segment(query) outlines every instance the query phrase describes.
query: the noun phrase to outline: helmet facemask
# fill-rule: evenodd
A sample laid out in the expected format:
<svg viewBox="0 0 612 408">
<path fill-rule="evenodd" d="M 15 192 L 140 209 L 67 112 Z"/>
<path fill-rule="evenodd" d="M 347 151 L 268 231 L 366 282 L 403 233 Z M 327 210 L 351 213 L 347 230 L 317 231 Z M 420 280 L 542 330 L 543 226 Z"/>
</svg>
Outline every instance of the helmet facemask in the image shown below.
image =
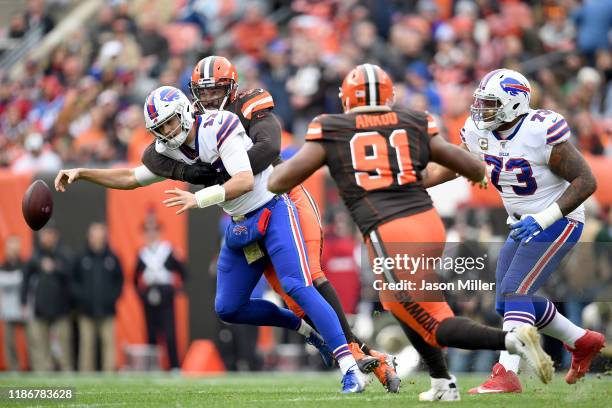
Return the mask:
<svg viewBox="0 0 612 408">
<path fill-rule="evenodd" d="M 494 130 L 505 121 L 506 115 L 503 111 L 503 103 L 496 97 L 482 94 L 477 91 L 474 94 L 474 101 L 470 108 L 471 117 L 478 129 L 483 130 Z"/>
<path fill-rule="evenodd" d="M 210 82 L 206 84 L 193 82 L 190 82 L 189 86 L 194 100 L 194 104 L 200 113 L 206 110 L 223 110 L 225 106 L 231 99 L 236 86 L 234 80 L 219 80 L 216 82 Z"/>
<path fill-rule="evenodd" d="M 174 150 L 180 147 L 185 141 L 188 135 L 190 129 L 186 129 L 180 113 L 176 112 L 160 123 L 149 129 L 159 141 L 165 145 L 169 150 Z"/>
</svg>

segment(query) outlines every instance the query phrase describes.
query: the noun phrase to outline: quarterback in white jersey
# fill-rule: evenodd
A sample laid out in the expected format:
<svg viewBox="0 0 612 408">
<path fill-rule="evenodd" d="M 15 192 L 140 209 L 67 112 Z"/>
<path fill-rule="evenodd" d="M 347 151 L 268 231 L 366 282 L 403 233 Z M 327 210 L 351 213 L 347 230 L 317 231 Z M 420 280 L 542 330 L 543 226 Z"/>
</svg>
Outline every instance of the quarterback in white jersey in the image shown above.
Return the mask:
<svg viewBox="0 0 612 408">
<path fill-rule="evenodd" d="M 296 208 L 287 195 L 275 195 L 266 189 L 272 165 L 254 177 L 247 152 L 253 143 L 246 133 L 237 115 L 227 111 L 206 111 L 195 117 L 189 99 L 179 90 L 169 86 L 163 86 L 153 91 L 144 104 L 145 127 L 156 137 L 156 150 L 167 157 L 190 164 L 200 161 L 211 164 L 220 171 L 226 170 L 230 177 L 223 185 L 217 184 L 193 193 L 176 188 L 165 192 L 174 196 L 163 201 L 167 207 L 180 206 L 177 215 L 191 208 L 202 208 L 217 204 L 232 216 L 217 262 L 217 283 L 215 310 L 220 319 L 229 323 L 280 327 L 297 331 L 305 337 L 307 342 L 318 348 L 324 359 L 330 366 L 336 359 L 343 374 L 342 393 L 362 392 L 367 383 L 348 347 L 346 338 L 337 316 L 313 285 Z M 82 179 L 110 188 L 131 189 L 144 186 L 162 180 L 143 165 L 136 168 L 112 169 L 77 169 L 61 170 L 54 181 L 57 191 L 64 191 L 70 183 Z M 268 263 L 272 263 L 282 288 L 313 321 L 321 335 L 290 310 L 282 308 L 264 299 L 250 299 L 251 294 Z"/>
<path fill-rule="evenodd" d="M 566 383 L 573 384 L 587 372 L 593 358 L 605 344 L 605 338 L 602 334 L 580 328 L 558 313 L 553 303 L 535 294 L 579 239 L 585 220 L 583 202 L 596 190 L 596 182 L 586 161 L 569 140 L 571 133 L 570 127 L 562 115 L 546 109 L 535 110 L 530 108 L 531 88 L 528 80 L 520 73 L 507 69 L 498 69 L 484 76 L 475 92 L 470 116 L 461 131 L 462 147 L 478 155 L 486 163 L 491 184 L 498 190 L 509 216 L 510 233 L 500 252 L 496 270 L 496 310 L 504 319 L 503 330 L 512 330 L 521 325 L 534 325 L 542 332 L 560 340 L 572 354 L 571 368 L 566 376 Z M 502 352 L 490 378 L 480 386 L 469 390 L 472 394 L 491 393 L 522 392 L 522 387 L 518 377 L 519 358 Z M 447 169 L 431 166 L 424 179 L 424 186 L 429 187 L 457 177 Z"/>
<path fill-rule="evenodd" d="M 190 164 L 199 161 L 212 164 L 220 173 L 224 168 L 231 177 L 243 171 L 252 171 L 246 151 L 252 147 L 253 143 L 246 133 L 237 115 L 227 111 L 207 111 L 197 116 L 195 122 L 196 129 L 193 145 L 185 144 L 176 149 L 171 149 L 159 139 L 155 146 L 157 152 L 170 158 Z M 271 164 L 267 169 L 254 176 L 253 188 L 254 189 L 238 197 L 218 204 L 230 215 L 237 215 L 246 214 L 262 206 L 273 198 L 274 194 L 267 190 L 267 180 L 273 169 Z M 158 178 L 149 174 L 145 166 L 141 166 L 138 176 L 143 184 Z"/>
</svg>

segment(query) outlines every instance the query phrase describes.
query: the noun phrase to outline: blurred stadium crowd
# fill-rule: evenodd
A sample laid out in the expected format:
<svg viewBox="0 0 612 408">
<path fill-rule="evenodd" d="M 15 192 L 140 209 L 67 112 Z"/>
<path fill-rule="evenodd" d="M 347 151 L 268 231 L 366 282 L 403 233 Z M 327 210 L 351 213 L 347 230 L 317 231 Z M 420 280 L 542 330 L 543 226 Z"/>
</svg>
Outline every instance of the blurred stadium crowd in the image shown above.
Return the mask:
<svg viewBox="0 0 612 408">
<path fill-rule="evenodd" d="M 0 166 L 18 172 L 55 171 L 64 166 L 111 165 L 116 162 L 139 163 L 142 151 L 153 140 L 144 127 L 142 108 L 146 95 L 160 84 L 177 86 L 189 94 L 187 86 L 194 62 L 210 54 L 227 56 L 238 68 L 241 88 L 265 87 L 275 99 L 275 111 L 289 137 L 285 146 L 301 144 L 308 122 L 319 113 L 339 113 L 338 88 L 344 75 L 355 65 L 366 61 L 378 64 L 391 74 L 396 84 L 396 104 L 433 113 L 448 140 L 459 144 L 459 132 L 468 114 L 473 91 L 480 77 L 492 69 L 505 66 L 526 74 L 535 90 L 532 105 L 561 112 L 570 124 L 575 142 L 583 152 L 612 158 L 612 0 L 415 0 L 280 0 L 258 1 L 237 0 L 99 1 L 100 7 L 82 22 L 86 29 L 66 30 L 64 38 L 38 58 L 26 57 L 18 69 L 0 69 Z M 20 46 L 32 29 L 48 33 L 61 25 L 62 18 L 84 2 L 65 0 L 29 0 L 26 10 L 11 15 L 10 23 L 0 34 L 5 45 L 0 61 Z M 358 241 L 345 215 L 332 205 L 328 220 L 328 257 L 333 258 L 349 259 Z M 465 211 L 446 220 L 452 228 L 448 235 L 464 240 L 491 242 L 499 239 L 491 230 L 488 212 L 469 214 Z M 466 314 L 497 325 L 497 317 L 484 314 L 493 310 L 490 299 L 460 299 L 456 302 Z M 611 241 L 612 211 L 594 210 L 592 236 Z M 463 367 L 466 355 L 456 355 L 454 370 L 471 367 L 489 370 L 493 355 L 482 355 Z M 359 294 L 344 306 L 357 314 Z M 609 311 L 596 314 L 602 327 L 609 320 Z M 580 320 L 582 306 L 572 315 Z M 359 265 L 350 265 L 358 275 Z"/>
</svg>

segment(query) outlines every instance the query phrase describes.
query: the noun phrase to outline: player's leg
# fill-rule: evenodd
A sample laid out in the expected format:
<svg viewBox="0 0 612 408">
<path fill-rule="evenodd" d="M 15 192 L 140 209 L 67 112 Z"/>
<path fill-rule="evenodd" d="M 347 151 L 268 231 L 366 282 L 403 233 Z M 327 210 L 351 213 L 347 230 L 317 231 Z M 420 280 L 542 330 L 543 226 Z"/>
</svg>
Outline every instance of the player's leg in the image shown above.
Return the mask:
<svg viewBox="0 0 612 408">
<path fill-rule="evenodd" d="M 277 272 L 283 290 L 292 297 L 312 320 L 319 332 L 333 352 L 334 358 L 338 361 L 341 371 L 345 374 L 344 389 L 350 392 L 363 391 L 365 384 L 365 380 L 359 371 L 355 360 L 349 350 L 346 339 L 336 315 L 331 307 L 321 296 L 313 286 L 309 268 L 307 254 L 295 206 L 286 195 L 282 195 L 271 209 L 272 213 L 264 240 L 267 251 Z"/>
<path fill-rule="evenodd" d="M 320 214 L 315 200 L 303 186 L 299 185 L 293 189 L 288 194 L 296 209 L 306 248 L 309 266 L 314 286 L 324 299 L 330 304 L 337 316 L 349 344 L 349 349 L 358 363 L 360 370 L 367 373 L 382 365 L 383 366 L 379 371 L 386 373 L 384 377 L 376 376 L 380 379 L 390 377 L 397 379 L 388 383 L 391 385 L 390 391 L 395 392 L 399 391 L 399 380 L 393 367 L 387 363 L 388 356 L 380 353 L 376 356 L 371 356 L 370 348 L 354 334 L 347 319 L 340 300 L 335 289 L 327 279 L 321 267 L 321 256 L 323 247 L 323 235 Z M 381 381 L 385 387 L 386 382 Z"/>
<path fill-rule="evenodd" d="M 517 374 L 520 362 L 520 355 L 512 354 L 505 350 L 501 350 L 499 360 L 493 367 L 491 376 L 482 384 L 469 390 L 468 393 L 472 394 L 491 393 L 518 393 L 522 392 L 522 386 L 519 378 Z M 496 311 L 503 319 L 505 308 L 505 300 L 500 290 L 504 276 L 511 264 L 517 250 L 520 244 L 509 236 L 501 249 L 497 263 L 496 270 Z M 509 316 L 504 320 L 502 329 L 505 331 L 511 331 L 518 324 Z"/>
<path fill-rule="evenodd" d="M 290 296 L 286 294 L 282 287 L 275 270 L 271 262 L 267 264 L 264 270 L 264 275 L 267 281 L 270 286 L 283 300 L 289 309 L 299 317 L 307 321 L 309 320 L 302 309 L 300 307 Z M 308 323 L 312 325 L 310 321 Z"/>
<path fill-rule="evenodd" d="M 594 331 L 584 329 L 576 325 L 560 313 L 557 310 L 554 304 L 549 300 L 539 296 L 534 296 L 533 301 L 536 318 L 536 326 L 540 332 L 555 338 L 563 342 L 566 349 L 572 353 L 572 361 L 570 369 L 566 375 L 565 379 L 568 384 L 573 384 L 580 378 L 584 376 L 589 369 L 592 360 L 605 345 L 605 335 Z"/>
<path fill-rule="evenodd" d="M 563 219 L 558 221 L 537 236 L 532 241 L 533 245 L 521 246 L 508 272 L 503 286 L 504 294 L 514 290 L 515 294 L 530 302 L 533 312 L 533 321 L 543 333 L 563 341 L 564 345 L 572 354 L 572 365 L 566 377 L 568 383 L 573 384 L 588 371 L 592 359 L 604 345 L 605 341 L 603 334 L 585 330 L 575 325 L 557 311 L 552 302 L 540 297 L 534 299 L 533 294 L 543 285 L 565 256 L 573 247 L 581 235 L 583 224 Z"/>
<path fill-rule="evenodd" d="M 395 291 L 389 292 L 381 291 L 381 299 L 385 308 L 391 311 L 395 317 L 405 323 L 422 336 L 425 341 L 434 346 L 448 346 L 474 350 L 479 349 L 506 350 L 526 356 L 538 369 L 538 373 L 544 382 L 548 382 L 553 373 L 549 358 L 543 351 L 536 340 L 538 336 L 536 331 L 532 330 L 515 333 L 507 333 L 501 330 L 482 325 L 465 318 L 455 318 L 446 302 L 416 302 L 410 293 L 403 291 Z M 428 211 L 388 222 L 371 232 L 368 242 L 372 247 L 374 256 L 381 258 L 395 258 L 395 256 L 413 253 L 415 257 L 423 256 L 438 257 L 443 254 L 444 242 L 444 229 L 438 214 L 433 209 Z M 401 277 L 395 270 L 386 269 L 383 273 L 385 280 L 391 283 L 400 281 Z M 428 270 L 416 271 L 415 276 L 426 276 Z"/>
<path fill-rule="evenodd" d="M 347 320 L 339 299 L 335 290 L 326 278 L 321 268 L 322 236 L 322 228 L 318 209 L 314 200 L 303 186 L 299 185 L 290 191 L 288 194 L 297 211 L 300 226 L 305 244 L 311 276 L 314 286 L 335 311 L 346 337 L 349 342 L 355 342 L 355 337 Z"/>
<path fill-rule="evenodd" d="M 258 326 L 274 326 L 297 330 L 302 320 L 289 310 L 280 308 L 273 303 L 262 299 L 251 299 L 250 296 L 262 273 L 267 260 L 261 259 L 249 265 L 242 251 L 231 249 L 224 245 L 220 252 L 217 267 L 217 288 L 215 302 L 215 310 L 220 319 L 228 323 L 257 325 Z"/>
</svg>

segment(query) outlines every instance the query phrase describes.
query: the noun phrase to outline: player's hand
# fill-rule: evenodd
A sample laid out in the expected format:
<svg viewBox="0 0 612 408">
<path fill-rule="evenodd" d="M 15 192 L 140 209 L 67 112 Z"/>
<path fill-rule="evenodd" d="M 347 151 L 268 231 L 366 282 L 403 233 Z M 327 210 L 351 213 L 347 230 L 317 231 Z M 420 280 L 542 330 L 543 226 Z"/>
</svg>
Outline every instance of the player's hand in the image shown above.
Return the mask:
<svg viewBox="0 0 612 408">
<path fill-rule="evenodd" d="M 537 222 L 531 215 L 523 215 L 519 221 L 511 225 L 510 228 L 512 230 L 511 235 L 515 241 L 519 241 L 523 244 L 527 244 L 529 242 L 543 230 L 541 226 Z"/>
<path fill-rule="evenodd" d="M 56 190 L 60 192 L 65 192 L 67 185 L 72 183 L 80 178 L 80 173 L 81 169 L 77 168 L 73 169 L 60 170 L 58 174 L 55 179 L 54 184 Z"/>
<path fill-rule="evenodd" d="M 193 193 L 176 188 L 173 189 L 164 191 L 166 194 L 170 194 L 175 196 L 162 201 L 168 207 L 172 207 L 182 205 L 183 207 L 176 212 L 177 216 L 191 208 L 198 208 L 197 202 L 194 194 Z"/>
<path fill-rule="evenodd" d="M 481 189 L 487 189 L 488 187 L 488 180 L 486 176 L 486 174 L 483 178 L 483 179 L 478 182 L 473 181 L 469 180 L 472 185 L 473 186 L 477 186 Z"/>
</svg>

